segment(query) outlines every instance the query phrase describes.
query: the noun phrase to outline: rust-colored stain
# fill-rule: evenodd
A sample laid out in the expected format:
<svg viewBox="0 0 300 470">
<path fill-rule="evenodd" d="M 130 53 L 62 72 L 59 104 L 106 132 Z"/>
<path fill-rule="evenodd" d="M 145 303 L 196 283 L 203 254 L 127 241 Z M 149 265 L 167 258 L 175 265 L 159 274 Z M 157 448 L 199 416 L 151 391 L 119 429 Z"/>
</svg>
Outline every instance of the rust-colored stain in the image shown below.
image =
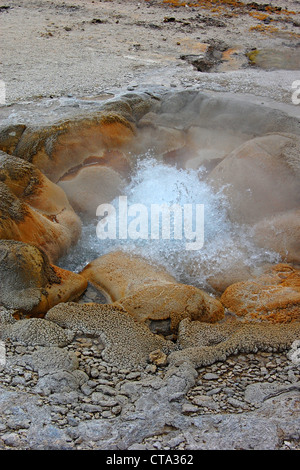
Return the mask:
<svg viewBox="0 0 300 470">
<path fill-rule="evenodd" d="M 292 31 L 286 31 L 276 27 L 273 24 L 277 22 L 291 23 L 290 16 L 298 14 L 294 11 L 273 5 L 260 4 L 255 2 L 248 3 L 248 4 L 238 0 L 203 0 L 199 2 L 191 1 L 169 0 L 162 0 L 160 5 L 168 6 L 172 8 L 188 7 L 195 8 L 200 8 L 208 10 L 216 16 L 225 15 L 228 17 L 236 17 L 240 15 L 250 15 L 253 19 L 264 23 L 251 26 L 248 30 L 258 32 L 264 34 L 276 34 L 279 36 L 284 36 L 294 38 L 299 38 L 300 35 Z"/>
<path fill-rule="evenodd" d="M 162 0 L 162 4 L 175 8 L 188 6 L 189 7 L 209 8 L 213 12 L 218 12 L 225 9 L 229 8 L 234 9 L 238 9 L 242 12 L 246 13 L 251 14 L 256 11 L 258 12 L 259 19 L 263 19 L 263 16 L 267 17 L 269 13 L 276 14 L 293 15 L 297 14 L 293 11 L 279 7 L 270 5 L 261 5 L 255 2 L 248 4 L 238 0 L 203 0 L 200 2 L 189 1 L 171 0 Z M 262 6 L 266 13 L 261 13 Z"/>
</svg>

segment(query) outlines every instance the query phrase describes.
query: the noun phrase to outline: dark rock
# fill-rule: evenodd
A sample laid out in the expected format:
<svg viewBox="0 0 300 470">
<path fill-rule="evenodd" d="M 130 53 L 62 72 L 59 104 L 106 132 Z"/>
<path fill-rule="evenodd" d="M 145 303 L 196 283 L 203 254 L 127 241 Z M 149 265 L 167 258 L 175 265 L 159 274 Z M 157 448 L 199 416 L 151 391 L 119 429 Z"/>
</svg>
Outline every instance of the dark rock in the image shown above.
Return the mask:
<svg viewBox="0 0 300 470">
<path fill-rule="evenodd" d="M 164 18 L 163 22 L 166 23 L 172 22 L 176 22 L 176 19 L 173 17 L 164 17 Z"/>
<path fill-rule="evenodd" d="M 107 20 L 103 20 L 98 18 L 93 18 L 95 19 L 91 20 L 91 24 L 102 24 L 107 23 Z"/>
<path fill-rule="evenodd" d="M 0 149 L 8 154 L 13 154 L 14 151 L 22 135 L 26 128 L 26 126 L 22 124 L 18 124 L 20 125 L 12 125 L 4 128 L 0 130 Z"/>
<path fill-rule="evenodd" d="M 184 60 L 185 60 L 196 68 L 199 72 L 209 72 L 214 70 L 222 61 L 223 52 L 227 50 L 228 46 L 222 41 L 216 40 L 212 40 L 209 45 L 205 54 L 199 55 L 183 55 L 179 57 Z"/>
</svg>

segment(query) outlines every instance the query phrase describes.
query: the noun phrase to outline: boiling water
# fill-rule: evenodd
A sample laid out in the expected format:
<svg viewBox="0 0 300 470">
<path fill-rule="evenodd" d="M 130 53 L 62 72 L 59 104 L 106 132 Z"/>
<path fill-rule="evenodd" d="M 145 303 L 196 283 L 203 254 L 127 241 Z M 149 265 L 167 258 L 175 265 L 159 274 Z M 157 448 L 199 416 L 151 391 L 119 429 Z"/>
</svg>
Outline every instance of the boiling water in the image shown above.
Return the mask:
<svg viewBox="0 0 300 470">
<path fill-rule="evenodd" d="M 197 250 L 187 250 L 187 240 L 182 229 L 182 239 L 176 239 L 174 232 L 174 220 L 172 224 L 169 239 L 163 239 L 162 235 L 157 239 L 151 239 L 150 231 L 141 238 L 120 240 L 118 236 L 114 239 L 98 239 L 96 232 L 99 217 L 88 221 L 83 218 L 82 236 L 76 247 L 60 262 L 60 266 L 66 269 L 79 272 L 90 262 L 103 254 L 120 249 L 129 252 L 142 255 L 150 261 L 165 266 L 170 273 L 179 281 L 205 288 L 207 287 L 207 279 L 216 274 L 233 268 L 234 264 L 240 261 L 244 264 L 252 266 L 262 263 L 279 261 L 278 256 L 274 253 L 257 248 L 251 240 L 250 228 L 230 222 L 227 213 L 228 202 L 222 192 L 214 193 L 212 189 L 205 181 L 206 174 L 204 169 L 192 170 L 185 170 L 166 165 L 148 156 L 139 161 L 130 182 L 124 190 L 124 194 L 127 198 L 128 208 L 134 204 L 142 204 L 150 216 L 152 204 L 165 204 L 169 207 L 176 204 L 183 208 L 186 204 L 194 208 L 198 205 L 204 205 L 204 243 L 202 248 Z M 110 202 L 118 213 L 119 198 Z M 195 225 L 197 221 L 193 212 L 193 226 L 196 232 Z M 152 227 L 149 222 L 148 228 Z"/>
</svg>

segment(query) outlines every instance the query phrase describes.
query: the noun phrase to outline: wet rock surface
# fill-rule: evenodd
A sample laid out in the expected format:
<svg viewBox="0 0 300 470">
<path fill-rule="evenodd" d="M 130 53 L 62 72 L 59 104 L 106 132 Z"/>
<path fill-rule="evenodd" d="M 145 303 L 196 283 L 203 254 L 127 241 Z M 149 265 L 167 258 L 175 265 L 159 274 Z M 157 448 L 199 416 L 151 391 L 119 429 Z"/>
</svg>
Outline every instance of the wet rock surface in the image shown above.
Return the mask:
<svg viewBox="0 0 300 470">
<path fill-rule="evenodd" d="M 1 365 L 1 393 L 0 406 L 3 412 L 0 430 L 0 445 L 4 449 L 270 449 L 299 448 L 299 374 L 297 341 L 299 336 L 298 270 L 290 265 L 282 265 L 282 270 L 273 266 L 279 277 L 268 284 L 268 292 L 273 302 L 272 288 L 285 283 L 284 300 L 278 299 L 279 311 L 269 313 L 282 319 L 282 310 L 287 309 L 283 324 L 247 323 L 239 317 L 242 307 L 235 307 L 239 294 L 238 286 L 229 282 L 223 296 L 206 292 L 191 285 L 182 284 L 166 269 L 151 263 L 138 255 L 133 258 L 122 251 L 115 251 L 95 259 L 78 274 L 51 265 L 44 254 L 36 247 L 18 241 L 2 241 L 3 250 L 1 303 L 6 307 L 1 310 L 0 335 L 6 349 L 6 363 Z M 239 145 L 259 130 L 260 134 L 284 126 L 286 131 L 298 129 L 298 121 L 283 114 L 253 106 L 250 119 L 240 119 L 242 105 L 221 99 L 216 101 L 196 92 L 168 93 L 164 100 L 155 99 L 155 113 L 139 94 L 114 102 L 112 106 L 130 107 L 143 121 L 141 128 L 144 132 L 137 137 L 135 151 L 140 152 L 147 127 L 161 135 L 163 122 L 181 134 L 176 142 L 165 140 L 159 155 L 176 165 L 181 159 L 172 151 L 206 143 L 207 147 L 215 144 L 213 136 L 203 130 L 204 121 L 221 122 L 224 114 L 232 117 L 224 134 L 230 137 L 236 125 L 238 136 L 232 145 Z M 253 276 L 253 271 L 259 271 L 259 265 L 245 272 L 243 264 L 234 257 L 237 268 L 232 274 L 239 280 L 257 285 L 257 279 L 261 279 L 261 288 L 266 289 L 267 279 Z M 254 300 L 247 300 L 255 314 L 260 305 L 254 288 Z M 12 176 L 3 165 L 4 184 L 11 184 Z M 123 172 L 122 159 L 111 157 L 113 165 Z M 40 314 L 45 318 L 24 319 L 24 312 Z M 298 171 L 298 157 L 293 152 L 290 165 Z M 224 154 L 213 168 L 213 173 L 228 158 Z M 75 278 L 79 288 L 69 292 Z M 275 144 L 274 155 L 278 157 L 281 147 Z M 260 442 L 265 429 L 269 430 L 267 438 Z M 34 269 L 30 269 L 36 256 L 39 261 Z M 65 296 L 54 289 L 66 288 Z M 68 302 L 76 294 L 78 302 Z M 220 149 L 221 137 L 214 147 Z M 230 288 L 235 292 L 228 301 Z M 49 141 L 43 148 L 49 151 Z M 17 262 L 6 263 L 15 257 Z"/>
<path fill-rule="evenodd" d="M 0 180 L 1 202 L 0 206 L 1 222 L 0 235 L 1 239 L 12 240 L 35 244 L 46 252 L 53 263 L 70 249 L 78 241 L 81 230 L 81 222 L 71 206 L 65 193 L 33 165 L 18 158 L 0 151 Z"/>
</svg>

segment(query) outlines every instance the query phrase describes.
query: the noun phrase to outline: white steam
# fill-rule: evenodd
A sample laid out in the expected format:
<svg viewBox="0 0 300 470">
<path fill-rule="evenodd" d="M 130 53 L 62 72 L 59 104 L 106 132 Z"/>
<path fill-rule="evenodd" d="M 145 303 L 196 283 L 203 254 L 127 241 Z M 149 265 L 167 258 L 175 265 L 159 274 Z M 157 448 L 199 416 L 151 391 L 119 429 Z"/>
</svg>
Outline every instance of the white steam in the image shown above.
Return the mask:
<svg viewBox="0 0 300 470">
<path fill-rule="evenodd" d="M 152 204 L 181 205 L 204 205 L 204 246 L 199 250 L 186 250 L 186 238 L 176 239 L 172 236 L 168 239 L 151 239 L 151 232 L 147 238 L 134 240 L 130 238 L 126 240 L 114 239 L 99 240 L 96 234 L 97 218 L 93 221 L 83 222 L 82 236 L 77 246 L 59 264 L 64 268 L 78 272 L 87 264 L 98 257 L 111 251 L 120 249 L 142 255 L 152 262 L 161 264 L 180 281 L 207 289 L 207 280 L 216 274 L 231 269 L 235 262 L 240 262 L 252 267 L 262 263 L 279 261 L 277 255 L 258 248 L 252 243 L 249 228 L 238 224 L 232 224 L 227 215 L 227 201 L 222 193 L 215 194 L 212 189 L 205 181 L 205 169 L 185 170 L 166 165 L 148 157 L 141 160 L 137 165 L 136 170 L 124 192 L 127 197 L 128 206 L 135 204 L 142 204 L 151 213 Z M 118 214 L 118 200 L 106 202 L 113 204 Z"/>
</svg>

